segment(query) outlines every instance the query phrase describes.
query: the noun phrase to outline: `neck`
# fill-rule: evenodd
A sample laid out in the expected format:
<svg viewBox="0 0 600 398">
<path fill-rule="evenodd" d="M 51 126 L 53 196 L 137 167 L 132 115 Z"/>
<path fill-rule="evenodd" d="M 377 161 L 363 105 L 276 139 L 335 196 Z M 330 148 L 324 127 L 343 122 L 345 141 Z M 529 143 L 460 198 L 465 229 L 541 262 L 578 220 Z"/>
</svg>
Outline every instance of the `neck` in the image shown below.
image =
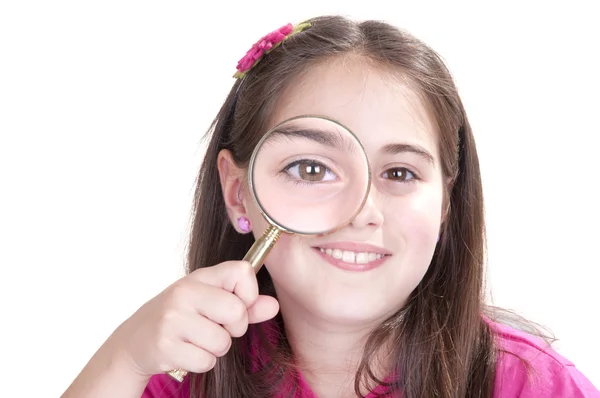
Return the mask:
<svg viewBox="0 0 600 398">
<path fill-rule="evenodd" d="M 294 354 L 295 361 L 302 373 L 303 377 L 310 386 L 311 390 L 319 397 L 357 397 L 354 388 L 354 382 L 357 370 L 361 361 L 366 341 L 370 334 L 382 320 L 365 323 L 358 326 L 346 325 L 336 325 L 310 316 L 301 310 L 295 308 L 291 311 L 285 311 L 282 307 L 282 314 L 294 314 L 290 316 L 283 316 L 287 338 Z M 381 355 L 374 355 L 379 360 L 371 361 L 369 365 L 378 378 L 385 378 L 385 366 L 377 365 L 382 363 Z M 369 391 L 360 391 L 365 396 Z"/>
</svg>

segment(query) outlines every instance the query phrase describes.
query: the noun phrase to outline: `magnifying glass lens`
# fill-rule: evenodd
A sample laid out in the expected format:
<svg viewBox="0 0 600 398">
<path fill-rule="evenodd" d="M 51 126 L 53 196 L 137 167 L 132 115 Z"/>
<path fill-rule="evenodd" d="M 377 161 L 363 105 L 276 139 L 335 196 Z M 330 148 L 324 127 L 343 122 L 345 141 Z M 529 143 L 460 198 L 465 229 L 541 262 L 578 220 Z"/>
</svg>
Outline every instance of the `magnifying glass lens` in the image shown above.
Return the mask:
<svg viewBox="0 0 600 398">
<path fill-rule="evenodd" d="M 324 118 L 314 117 L 302 117 L 289 120 L 279 125 L 267 133 L 255 151 L 250 177 L 255 200 L 268 220 L 285 231 L 302 234 L 314 235 L 323 234 L 335 230 L 351 221 L 364 203 L 370 182 L 368 161 L 362 146 L 354 134 L 340 124 Z"/>
</svg>

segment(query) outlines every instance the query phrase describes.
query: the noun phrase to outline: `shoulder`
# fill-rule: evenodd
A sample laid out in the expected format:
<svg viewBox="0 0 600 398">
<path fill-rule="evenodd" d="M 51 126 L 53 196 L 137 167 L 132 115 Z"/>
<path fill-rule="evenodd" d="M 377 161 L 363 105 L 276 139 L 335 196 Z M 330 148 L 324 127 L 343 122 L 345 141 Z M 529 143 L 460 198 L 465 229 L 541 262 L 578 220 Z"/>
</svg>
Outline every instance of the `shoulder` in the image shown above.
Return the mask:
<svg viewBox="0 0 600 398">
<path fill-rule="evenodd" d="M 526 398 L 541 397 L 600 398 L 600 391 L 577 369 L 573 363 L 561 355 L 543 340 L 527 333 L 506 325 L 490 322 L 498 350 L 498 357 L 494 397 L 519 397 Z"/>
<path fill-rule="evenodd" d="M 186 398 L 190 396 L 189 378 L 185 378 L 181 383 L 175 380 L 166 374 L 158 374 L 153 376 L 152 376 L 141 397 L 142 398 Z"/>
</svg>

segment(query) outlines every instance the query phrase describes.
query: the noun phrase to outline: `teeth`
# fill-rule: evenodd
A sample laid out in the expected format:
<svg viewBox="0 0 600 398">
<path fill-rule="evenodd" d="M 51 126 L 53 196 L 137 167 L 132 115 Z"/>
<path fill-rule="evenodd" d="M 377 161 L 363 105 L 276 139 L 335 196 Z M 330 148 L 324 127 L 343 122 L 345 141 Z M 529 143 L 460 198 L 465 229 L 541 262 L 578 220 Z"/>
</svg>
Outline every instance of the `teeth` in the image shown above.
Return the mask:
<svg viewBox="0 0 600 398">
<path fill-rule="evenodd" d="M 349 263 L 355 263 L 355 259 L 356 257 L 354 252 L 347 251 L 343 251 L 342 257 L 342 261 Z"/>
<path fill-rule="evenodd" d="M 355 262 L 358 264 L 366 264 L 369 260 L 369 254 L 367 253 L 358 253 L 355 257 Z"/>
<path fill-rule="evenodd" d="M 364 264 L 381 259 L 384 255 L 377 253 L 372 253 L 362 252 L 358 253 L 350 251 L 337 249 L 326 249 L 320 248 L 319 250 L 324 253 L 336 259 L 349 263 Z"/>
</svg>

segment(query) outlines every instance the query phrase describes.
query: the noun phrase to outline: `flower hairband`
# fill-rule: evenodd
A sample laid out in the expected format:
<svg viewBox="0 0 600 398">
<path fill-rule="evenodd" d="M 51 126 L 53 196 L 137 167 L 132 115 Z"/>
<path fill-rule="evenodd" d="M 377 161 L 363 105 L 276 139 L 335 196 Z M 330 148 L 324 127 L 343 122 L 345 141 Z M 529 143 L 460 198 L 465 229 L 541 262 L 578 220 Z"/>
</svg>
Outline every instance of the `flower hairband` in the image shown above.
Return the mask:
<svg viewBox="0 0 600 398">
<path fill-rule="evenodd" d="M 302 31 L 311 26 L 309 22 L 304 22 L 295 27 L 289 23 L 263 37 L 251 47 L 243 58 L 237 63 L 237 71 L 233 77 L 236 78 L 241 78 L 261 60 L 264 55 L 269 53 L 281 44 L 285 40 L 291 36 Z"/>
</svg>

